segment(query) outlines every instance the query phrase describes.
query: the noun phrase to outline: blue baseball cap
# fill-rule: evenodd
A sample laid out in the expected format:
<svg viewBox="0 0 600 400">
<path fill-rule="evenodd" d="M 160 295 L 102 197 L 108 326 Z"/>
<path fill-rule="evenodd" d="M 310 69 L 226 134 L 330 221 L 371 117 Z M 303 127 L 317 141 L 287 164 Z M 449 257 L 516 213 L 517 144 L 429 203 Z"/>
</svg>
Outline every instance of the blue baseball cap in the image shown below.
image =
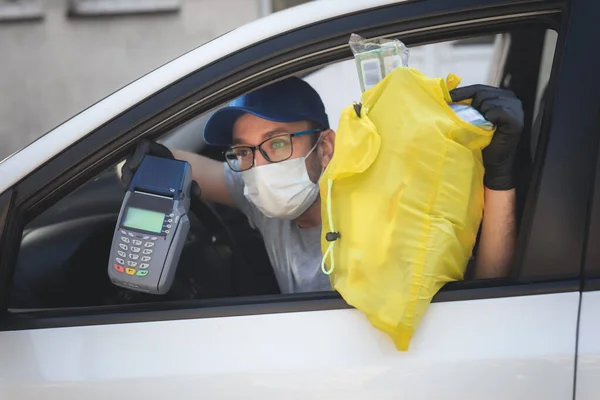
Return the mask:
<svg viewBox="0 0 600 400">
<path fill-rule="evenodd" d="M 232 132 L 235 121 L 244 114 L 249 113 L 260 118 L 276 122 L 296 122 L 308 120 L 313 122 L 323 129 L 329 129 L 328 117 L 323 103 L 320 97 L 310 84 L 297 77 L 290 77 L 244 95 L 234 100 L 227 106 L 215 112 L 209 119 L 204 128 L 204 139 L 208 144 L 220 146 L 227 146 L 232 144 Z"/>
</svg>

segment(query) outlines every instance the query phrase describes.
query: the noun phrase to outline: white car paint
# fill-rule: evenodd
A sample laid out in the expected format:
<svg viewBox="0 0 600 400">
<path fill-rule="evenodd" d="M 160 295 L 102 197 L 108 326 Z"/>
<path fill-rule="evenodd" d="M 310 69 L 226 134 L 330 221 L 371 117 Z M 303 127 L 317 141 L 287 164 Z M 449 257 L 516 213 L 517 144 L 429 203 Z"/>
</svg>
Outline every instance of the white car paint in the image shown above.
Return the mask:
<svg viewBox="0 0 600 400">
<path fill-rule="evenodd" d="M 600 361 L 600 312 L 600 291 L 584 292 L 582 295 L 579 330 L 576 390 L 576 400 L 595 400 L 599 398 Z"/>
<path fill-rule="evenodd" d="M 60 400 L 81 399 L 240 399 L 460 399 L 467 400 L 534 399 L 557 400 L 571 398 L 573 391 L 574 356 L 579 292 L 431 304 L 407 352 L 398 352 L 388 337 L 371 326 L 363 315 L 354 309 L 215 318 L 32 330 L 0 333 L 0 398 Z"/>
<path fill-rule="evenodd" d="M 406 0 L 320 0 L 282 11 L 251 22 L 211 41 L 156 69 L 88 108 L 46 134 L 20 151 L 0 162 L 0 192 L 3 192 L 52 157 L 107 121 L 166 86 L 216 60 L 265 39 L 294 29 L 309 24 L 358 11 L 394 3 L 402 2 Z"/>
<path fill-rule="evenodd" d="M 206 398 L 291 399 L 295 398 L 394 399 L 408 398 L 513 399 L 541 398 L 553 400 L 572 398 L 574 388 L 575 356 L 580 292 L 436 303 L 430 306 L 407 352 L 397 351 L 388 337 L 371 326 L 359 312 L 352 309 L 163 321 L 0 332 L 0 399 L 189 399 Z M 172 82 L 203 65 L 253 42 L 307 23 L 356 10 L 393 2 L 389 1 L 320 1 L 252 23 L 183 56 L 126 87 L 70 120 L 0 165 L 0 193 L 57 153 L 125 109 Z M 587 323 L 587 339 L 580 342 L 589 370 L 580 365 L 579 372 L 589 383 L 578 388 L 579 393 L 593 395 L 593 380 L 597 358 L 598 324 Z M 586 293 L 585 302 L 591 322 L 599 300 Z"/>
</svg>

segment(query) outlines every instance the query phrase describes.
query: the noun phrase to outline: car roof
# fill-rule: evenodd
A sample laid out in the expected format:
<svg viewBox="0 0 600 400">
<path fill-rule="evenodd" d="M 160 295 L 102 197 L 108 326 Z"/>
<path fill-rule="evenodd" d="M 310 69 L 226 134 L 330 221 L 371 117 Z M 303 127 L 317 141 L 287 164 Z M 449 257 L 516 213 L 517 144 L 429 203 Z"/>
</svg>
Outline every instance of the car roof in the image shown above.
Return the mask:
<svg viewBox="0 0 600 400">
<path fill-rule="evenodd" d="M 400 2 L 406 0 L 318 0 L 284 10 L 253 21 L 231 31 L 179 57 L 143 76 L 91 106 L 50 131 L 19 151 L 0 162 L 0 193 L 9 188 L 50 159 L 101 125 L 163 88 L 200 68 L 236 51 L 266 39 L 307 25 L 363 10 Z"/>
</svg>

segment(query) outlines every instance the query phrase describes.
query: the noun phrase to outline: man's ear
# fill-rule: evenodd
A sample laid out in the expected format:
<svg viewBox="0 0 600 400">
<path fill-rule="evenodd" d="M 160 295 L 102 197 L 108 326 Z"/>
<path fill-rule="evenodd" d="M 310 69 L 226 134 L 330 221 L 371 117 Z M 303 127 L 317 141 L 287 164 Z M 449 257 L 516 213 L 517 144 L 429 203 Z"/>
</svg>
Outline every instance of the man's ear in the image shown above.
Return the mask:
<svg viewBox="0 0 600 400">
<path fill-rule="evenodd" d="M 330 129 L 322 132 L 321 140 L 317 149 L 321 163 L 321 168 L 326 168 L 332 158 L 334 153 L 335 141 L 335 132 Z"/>
</svg>

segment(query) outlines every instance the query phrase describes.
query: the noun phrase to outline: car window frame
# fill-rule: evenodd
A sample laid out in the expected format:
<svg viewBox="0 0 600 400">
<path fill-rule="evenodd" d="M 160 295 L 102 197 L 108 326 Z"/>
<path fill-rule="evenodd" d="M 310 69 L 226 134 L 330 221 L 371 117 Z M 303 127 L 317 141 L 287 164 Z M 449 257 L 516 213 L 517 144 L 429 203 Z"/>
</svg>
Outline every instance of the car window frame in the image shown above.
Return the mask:
<svg viewBox="0 0 600 400">
<path fill-rule="evenodd" d="M 335 292 L 293 295 L 262 296 L 221 300 L 179 302 L 164 304 L 118 306 L 118 315 L 110 312 L 117 310 L 113 307 L 96 307 L 92 310 L 47 310 L 26 312 L 27 318 L 15 318 L 14 314 L 0 320 L 0 329 L 24 329 L 28 326 L 33 327 L 68 325 L 80 321 L 76 324 L 97 324 L 103 321 L 128 320 L 155 320 L 152 318 L 197 318 L 220 315 L 242 315 L 262 313 L 300 311 L 349 307 Z M 64 171 L 60 166 L 69 165 L 78 169 L 72 173 L 63 172 L 68 177 L 60 187 L 61 191 L 69 192 L 68 188 L 82 183 L 94 173 L 98 173 L 101 165 L 105 166 L 123 157 L 134 142 L 142 137 L 154 138 L 174 125 L 164 124 L 157 130 L 155 121 L 175 113 L 172 104 L 170 109 L 164 106 L 155 108 L 153 116 L 146 117 L 143 123 L 139 122 L 139 109 L 128 110 L 104 127 L 114 124 L 118 133 L 103 149 L 109 156 L 102 155 L 88 164 L 81 162 L 74 145 L 17 185 L 16 194 L 7 203 L 16 213 L 9 213 L 0 241 L 0 252 L 11 242 L 10 235 L 4 234 L 35 215 L 52 201 L 60 198 L 59 188 L 54 188 L 37 199 L 31 200 L 31 186 L 49 176 L 57 178 L 48 171 Z M 459 282 L 436 296 L 434 301 L 455 301 L 482 298 L 494 298 L 535 293 L 551 293 L 578 290 L 578 280 L 570 279 L 545 282 L 541 280 L 531 288 L 530 282 L 518 282 L 505 287 L 503 280 L 474 283 L 470 282 Z M 425 40 L 433 41 L 442 34 L 446 40 L 453 35 L 477 34 L 514 24 L 516 20 L 512 18 L 497 24 L 469 24 L 461 30 L 441 23 L 425 28 L 410 27 L 407 21 L 400 22 L 407 34 L 401 38 L 409 45 Z M 219 86 L 228 97 L 235 97 L 247 89 L 268 82 L 274 75 L 263 75 L 255 79 L 248 79 L 253 69 L 249 67 L 245 80 L 236 83 L 234 90 L 227 88 L 226 83 Z M 501 15 L 513 15 L 516 11 L 533 10 L 560 10 L 563 14 L 567 12 L 559 1 L 542 5 L 537 4 L 535 9 L 532 4 L 520 5 L 510 4 L 509 11 L 505 8 Z M 297 62 L 289 62 L 277 72 L 277 76 L 283 76 L 309 67 L 317 61 L 306 56 Z M 348 55 L 349 49 L 334 42 L 329 45 L 333 52 L 317 59 L 319 63 L 324 63 L 333 56 Z M 105 137 L 94 131 L 80 142 L 92 146 Z M 177 105 L 181 111 L 190 105 L 197 97 L 180 95 Z M 375 36 L 377 32 L 389 34 L 390 28 L 371 27 L 369 31 L 354 30 L 366 36 Z M 2 295 L 0 309 L 6 311 L 7 289 L 10 282 L 0 281 Z M 0 259 L 0 276 L 10 276 L 9 257 Z M 209 110 L 221 97 L 212 95 L 213 100 L 201 105 Z M 559 39 L 555 56 L 560 58 L 565 43 Z M 393 6 L 406 10 L 417 5 L 407 3 Z M 323 49 L 317 46 L 312 49 L 314 53 L 323 55 Z M 190 84 L 199 82 L 192 74 Z M 539 171 L 543 170 L 543 164 L 538 162 Z M 253 64 L 254 72 L 261 64 Z M 556 80 L 554 70 L 550 81 Z M 184 118 L 180 118 L 173 122 L 181 123 Z M 166 87 L 157 97 L 166 92 Z M 464 10 L 459 16 L 467 15 Z M 219 67 L 219 61 L 212 66 Z M 130 112 L 134 116 L 127 118 Z M 481 3 L 492 3 L 486 0 Z"/>
</svg>

